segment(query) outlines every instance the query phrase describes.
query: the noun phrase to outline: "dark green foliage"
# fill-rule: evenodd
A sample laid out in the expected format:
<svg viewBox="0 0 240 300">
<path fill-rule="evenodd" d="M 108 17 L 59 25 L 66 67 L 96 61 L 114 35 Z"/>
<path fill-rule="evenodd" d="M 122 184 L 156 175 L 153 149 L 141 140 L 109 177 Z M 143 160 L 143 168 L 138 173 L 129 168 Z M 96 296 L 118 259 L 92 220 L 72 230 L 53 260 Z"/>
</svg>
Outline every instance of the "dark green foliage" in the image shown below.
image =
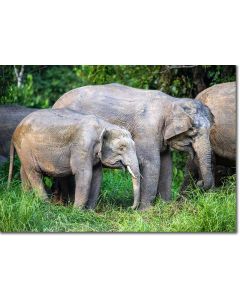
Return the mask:
<svg viewBox="0 0 240 300">
<path fill-rule="evenodd" d="M 17 81 L 13 66 L 0 66 L 0 104 L 9 103 L 17 103 L 32 107 L 40 107 L 45 108 L 50 106 L 64 93 L 74 88 L 86 85 L 95 84 L 102 84 L 116 82 L 134 87 L 148 89 L 158 89 L 177 97 L 194 97 L 202 90 L 214 84 L 223 82 L 236 80 L 236 66 L 147 66 L 101 65 L 97 66 L 81 65 L 79 66 L 25 66 L 20 88 L 17 85 Z M 21 69 L 18 65 L 16 69 Z"/>
</svg>

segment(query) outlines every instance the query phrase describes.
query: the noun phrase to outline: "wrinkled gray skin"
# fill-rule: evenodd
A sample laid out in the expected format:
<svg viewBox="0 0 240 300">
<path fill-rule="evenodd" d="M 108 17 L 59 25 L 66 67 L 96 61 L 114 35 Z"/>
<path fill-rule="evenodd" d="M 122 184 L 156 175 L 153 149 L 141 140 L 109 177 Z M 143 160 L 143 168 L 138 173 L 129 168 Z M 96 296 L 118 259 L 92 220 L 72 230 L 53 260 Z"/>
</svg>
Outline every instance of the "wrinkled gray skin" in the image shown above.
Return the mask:
<svg viewBox="0 0 240 300">
<path fill-rule="evenodd" d="M 158 91 L 145 90 L 137 89 L 118 84 L 109 84 L 98 86 L 88 86 L 75 89 L 65 94 L 54 104 L 53 108 L 60 108 L 67 107 L 78 112 L 94 114 L 113 124 L 119 125 L 124 127 L 130 131 L 135 142 L 142 175 L 141 184 L 141 209 L 147 209 L 150 205 L 158 193 L 164 200 L 169 200 L 171 196 L 172 162 L 169 147 L 170 147 L 196 155 L 199 159 L 203 180 L 202 184 L 204 189 L 208 189 L 214 185 L 211 167 L 211 151 L 209 139 L 209 134 L 211 123 L 211 114 L 207 108 L 199 101 L 190 99 L 178 99 Z"/>
<path fill-rule="evenodd" d="M 12 135 L 17 126 L 22 120 L 24 118 L 29 114 L 38 109 L 27 108 L 22 106 L 16 105 L 1 105 L 0 108 L 0 166 L 7 161 L 9 156 L 9 152 Z"/>
<path fill-rule="evenodd" d="M 236 95 L 236 82 L 230 82 L 215 85 L 202 91 L 196 98 L 206 105 L 210 110 L 214 117 L 214 123 L 210 132 L 210 141 L 214 154 L 213 167 L 215 178 L 215 185 L 221 185 L 223 177 L 231 175 L 236 172 L 236 132 L 237 118 Z M 193 160 L 189 160 L 187 164 L 186 175 L 182 187 L 182 191 L 185 190 L 189 183 L 191 177 L 197 180 L 201 179 L 201 174 L 199 174 L 199 163 L 196 158 Z"/>
<path fill-rule="evenodd" d="M 67 109 L 53 110 L 49 108 L 33 113 L 26 117 L 17 127 L 13 135 L 10 158 L 9 179 L 9 184 L 12 176 L 13 156 L 14 149 L 13 144 L 16 149 L 21 162 L 21 178 L 23 186 L 28 189 L 31 187 L 37 191 L 43 199 L 49 199 L 41 179 L 44 174 L 54 177 L 65 177 L 71 175 L 75 175 L 75 199 L 74 206 L 81 208 L 94 208 L 98 197 L 101 181 L 101 172 L 102 164 L 108 167 L 113 168 L 126 167 L 132 176 L 134 195 L 134 200 L 133 209 L 138 207 L 140 199 L 140 175 L 138 162 L 134 143 L 129 132 L 125 129 L 115 125 L 110 124 L 94 116 L 75 113 Z"/>
</svg>

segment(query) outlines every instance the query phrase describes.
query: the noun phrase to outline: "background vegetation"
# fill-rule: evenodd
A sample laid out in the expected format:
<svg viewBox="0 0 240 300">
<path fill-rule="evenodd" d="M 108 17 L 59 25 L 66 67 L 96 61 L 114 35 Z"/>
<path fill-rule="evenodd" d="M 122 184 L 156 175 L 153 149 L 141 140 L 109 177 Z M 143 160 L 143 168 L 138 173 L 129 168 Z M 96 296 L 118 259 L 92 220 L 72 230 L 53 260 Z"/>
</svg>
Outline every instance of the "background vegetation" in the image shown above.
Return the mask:
<svg viewBox="0 0 240 300">
<path fill-rule="evenodd" d="M 157 89 L 177 97 L 195 97 L 199 92 L 208 87 L 217 83 L 232 81 L 236 80 L 236 66 L 169 66 L 147 66 L 101 65 L 97 66 L 81 65 L 79 66 L 23 66 L 5 66 L 0 66 L 0 104 L 9 103 L 16 103 L 32 107 L 36 107 L 43 108 L 51 106 L 62 94 L 74 88 L 86 85 L 97 84 L 102 84 L 116 82 L 139 88 L 150 89 Z"/>
<path fill-rule="evenodd" d="M 7 231 L 141 231 L 161 231 L 199 232 L 203 231 L 218 232 L 234 232 L 236 227 L 236 181 L 234 177 L 230 178 L 224 187 L 203 194 L 200 190 L 195 187 L 190 189 L 186 196 L 186 201 L 167 204 L 158 199 L 155 206 L 148 212 L 133 212 L 126 208 L 131 204 L 132 194 L 130 177 L 116 170 L 110 171 L 104 171 L 104 180 L 99 203 L 96 212 L 81 212 L 72 208 L 43 203 L 32 194 L 21 193 L 19 179 L 19 172 L 15 173 L 15 179 L 11 190 L 6 190 L 7 164 L 0 172 L 1 179 L 0 184 L 0 231 Z M 81 66 L 0 66 L 0 104 L 19 104 L 31 107 L 44 108 L 51 107 L 58 97 L 73 88 L 91 84 L 100 84 L 116 82 L 139 88 L 150 89 L 158 89 L 177 97 L 194 97 L 204 89 L 217 83 L 232 81 L 236 80 L 236 66 L 123 66 Z M 173 152 L 174 168 L 174 179 L 172 192 L 175 200 L 178 194 L 178 190 L 183 178 L 185 158 L 183 154 Z"/>
</svg>

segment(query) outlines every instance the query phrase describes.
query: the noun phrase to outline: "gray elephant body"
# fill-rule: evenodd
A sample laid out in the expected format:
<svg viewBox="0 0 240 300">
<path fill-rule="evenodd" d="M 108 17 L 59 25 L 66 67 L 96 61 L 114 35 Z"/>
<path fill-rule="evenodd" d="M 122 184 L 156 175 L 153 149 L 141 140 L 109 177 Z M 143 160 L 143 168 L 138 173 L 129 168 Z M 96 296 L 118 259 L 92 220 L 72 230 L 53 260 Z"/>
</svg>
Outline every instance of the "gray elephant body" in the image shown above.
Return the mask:
<svg viewBox="0 0 240 300">
<path fill-rule="evenodd" d="M 236 95 L 236 82 L 229 82 L 215 85 L 206 89 L 197 95 L 196 99 L 198 99 L 209 108 L 214 117 L 214 123 L 210 132 L 210 141 L 215 156 L 213 168 L 215 171 L 215 179 L 216 185 L 220 185 L 222 182 L 222 177 L 234 174 L 236 171 L 236 136 L 237 118 Z M 189 161 L 187 167 L 187 175 L 185 178 L 182 189 L 184 190 L 188 184 L 191 177 L 199 179 L 199 173 L 198 162 L 196 161 Z"/>
<path fill-rule="evenodd" d="M 29 114 L 37 110 L 38 109 L 28 108 L 18 105 L 1 105 L 0 108 L 0 165 L 7 160 L 9 156 L 9 152 L 12 135 L 17 126 L 22 120 L 24 118 Z"/>
<path fill-rule="evenodd" d="M 44 174 L 54 177 L 66 177 L 71 175 L 75 175 L 75 206 L 82 207 L 94 208 L 99 193 L 101 173 L 101 163 L 112 168 L 123 166 L 127 167 L 132 176 L 134 192 L 134 208 L 138 206 L 140 195 L 140 173 L 134 143 L 129 132 L 125 129 L 119 127 L 108 123 L 94 116 L 78 114 L 67 109 L 53 110 L 49 108 L 33 113 L 26 117 L 17 127 L 13 135 L 13 144 L 17 152 L 21 162 L 21 175 L 22 183 L 25 188 L 33 188 L 37 190 L 42 198 L 47 199 L 48 197 L 43 185 L 42 178 Z M 13 152 L 14 149 L 12 145 L 11 150 L 11 157 L 9 173 L 9 183 L 12 176 Z"/>
<path fill-rule="evenodd" d="M 204 186 L 206 189 L 212 186 L 213 182 L 211 170 L 211 153 L 209 143 L 209 132 L 211 124 L 211 115 L 207 108 L 198 101 L 190 99 L 178 99 L 165 94 L 159 91 L 143 90 L 129 87 L 118 84 L 109 84 L 98 86 L 88 86 L 75 89 L 65 94 L 54 104 L 53 108 L 61 108 L 66 107 L 78 112 L 94 114 L 113 124 L 119 125 L 124 127 L 130 131 L 136 144 L 137 155 L 139 160 L 143 178 L 141 180 L 141 208 L 144 209 L 148 207 L 156 196 L 158 191 L 164 199 L 169 200 L 171 194 L 172 166 L 169 145 L 174 148 L 189 152 L 196 152 L 202 163 L 202 169 L 204 180 Z M 203 142 L 205 146 L 199 146 Z"/>
<path fill-rule="evenodd" d="M 220 158 L 224 158 L 231 161 L 236 161 L 236 138 L 237 116 L 236 93 L 236 82 L 229 82 L 215 85 L 203 91 L 197 95 L 196 99 L 198 99 L 207 106 L 208 106 L 212 113 L 214 117 L 214 124 L 211 129 L 210 135 L 210 139 L 213 150 L 216 155 Z"/>
</svg>

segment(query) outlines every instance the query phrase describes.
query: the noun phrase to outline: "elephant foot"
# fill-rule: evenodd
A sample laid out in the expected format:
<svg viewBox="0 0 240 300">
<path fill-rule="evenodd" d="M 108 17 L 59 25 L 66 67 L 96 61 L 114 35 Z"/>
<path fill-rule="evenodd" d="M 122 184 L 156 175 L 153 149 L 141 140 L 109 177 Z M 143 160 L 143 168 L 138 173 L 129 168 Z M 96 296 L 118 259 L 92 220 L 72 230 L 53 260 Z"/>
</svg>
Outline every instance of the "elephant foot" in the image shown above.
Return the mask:
<svg viewBox="0 0 240 300">
<path fill-rule="evenodd" d="M 66 203 L 65 199 L 63 198 L 62 193 L 56 190 L 52 193 L 49 192 L 50 197 L 53 204 L 58 205 L 65 205 Z"/>
<path fill-rule="evenodd" d="M 52 203 L 56 205 L 66 205 L 66 201 L 63 199 L 59 197 L 52 197 Z"/>
<path fill-rule="evenodd" d="M 171 193 L 165 192 L 166 193 L 162 192 L 158 192 L 157 196 L 165 202 L 170 202 L 172 200 L 171 197 Z"/>
<path fill-rule="evenodd" d="M 91 211 L 95 211 L 96 205 L 95 204 L 93 205 L 89 204 L 91 205 L 87 204 L 85 207 L 85 209 Z"/>
<path fill-rule="evenodd" d="M 160 197 L 161 200 L 165 203 L 169 203 L 173 200 L 170 198 L 164 198 Z"/>
<path fill-rule="evenodd" d="M 204 186 L 204 181 L 203 180 L 199 180 L 197 183 L 197 186 L 201 188 L 205 187 Z"/>
<path fill-rule="evenodd" d="M 142 211 L 146 211 L 150 209 L 152 207 L 151 203 L 147 202 L 148 203 L 141 203 L 138 209 L 138 210 Z"/>
</svg>

